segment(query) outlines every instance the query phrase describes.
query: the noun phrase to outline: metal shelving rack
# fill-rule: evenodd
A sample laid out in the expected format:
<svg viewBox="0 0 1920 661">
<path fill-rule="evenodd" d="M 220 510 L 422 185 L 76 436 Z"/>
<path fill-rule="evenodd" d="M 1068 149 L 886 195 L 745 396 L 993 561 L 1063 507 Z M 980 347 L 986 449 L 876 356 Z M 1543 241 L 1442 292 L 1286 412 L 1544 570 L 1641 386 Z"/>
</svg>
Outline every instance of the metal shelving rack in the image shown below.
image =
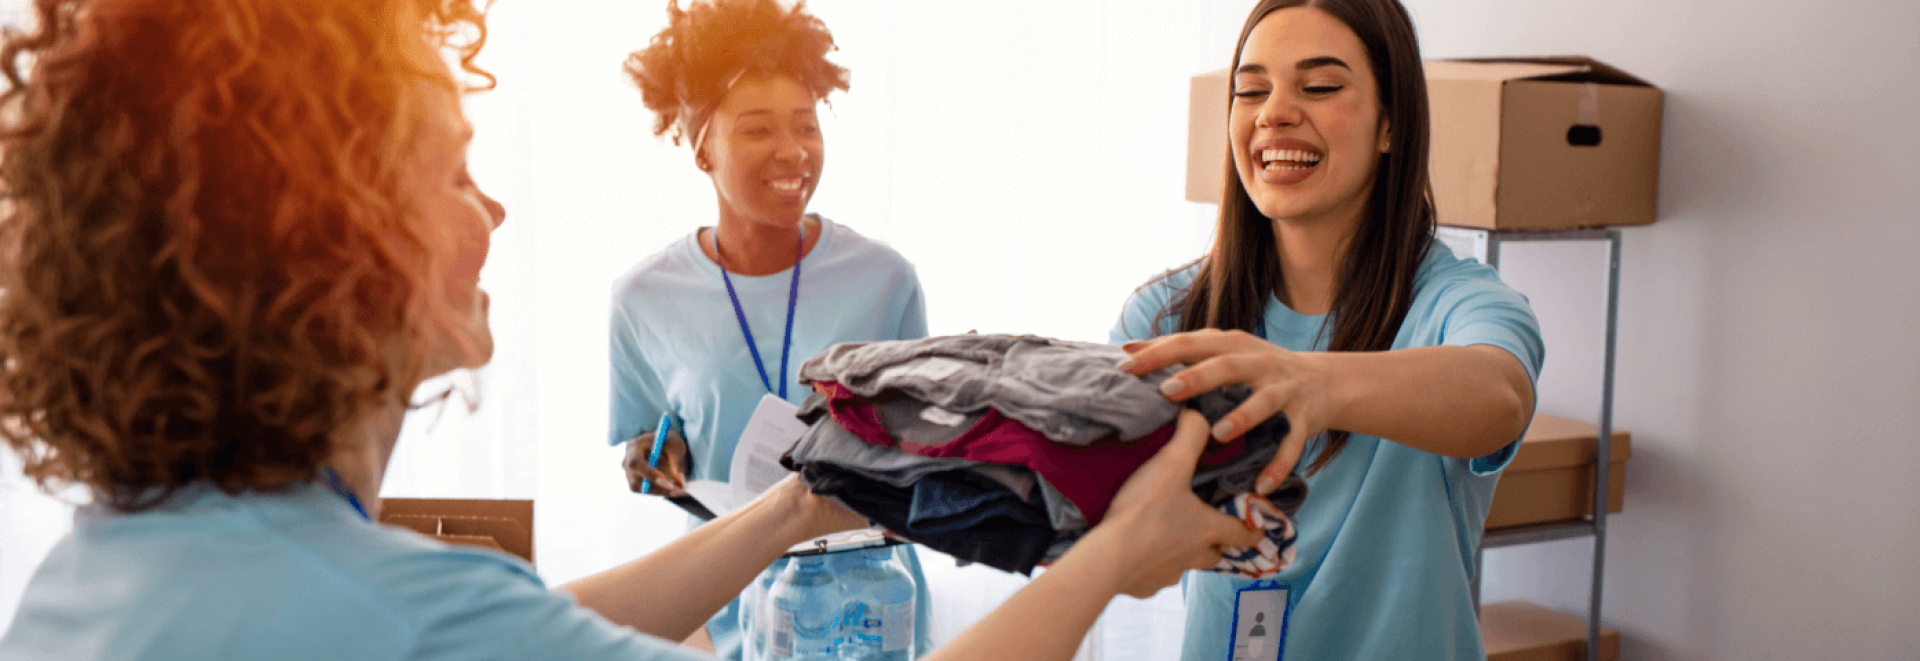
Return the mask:
<svg viewBox="0 0 1920 661">
<path fill-rule="evenodd" d="M 1621 242 L 1620 230 L 1616 228 L 1564 230 L 1492 230 L 1446 226 L 1441 228 L 1441 239 L 1452 247 L 1462 241 L 1489 266 L 1498 269 L 1501 244 L 1508 242 L 1574 241 L 1606 241 L 1608 262 L 1601 398 L 1597 425 L 1592 511 L 1587 519 L 1499 529 L 1486 532 L 1475 554 L 1475 574 L 1472 580 L 1472 597 L 1477 612 L 1480 601 L 1480 573 L 1484 568 L 1484 549 L 1585 537 L 1593 539 L 1590 597 L 1587 619 L 1587 661 L 1597 661 L 1600 657 L 1602 597 L 1609 497 L 1613 398 Z"/>
</svg>

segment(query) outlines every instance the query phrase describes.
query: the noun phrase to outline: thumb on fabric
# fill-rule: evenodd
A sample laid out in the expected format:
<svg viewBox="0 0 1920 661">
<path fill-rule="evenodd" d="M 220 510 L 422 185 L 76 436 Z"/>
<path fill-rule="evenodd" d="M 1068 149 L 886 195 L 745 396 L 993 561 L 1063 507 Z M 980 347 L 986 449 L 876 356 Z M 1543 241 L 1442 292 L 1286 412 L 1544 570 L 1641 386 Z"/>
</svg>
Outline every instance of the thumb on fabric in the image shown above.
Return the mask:
<svg viewBox="0 0 1920 661">
<path fill-rule="evenodd" d="M 1292 474 L 1303 454 L 1306 441 L 1310 436 L 1304 425 L 1295 424 L 1283 440 L 1274 458 L 1262 472 L 1256 483 L 1255 491 L 1263 495 L 1270 494 L 1277 488 Z"/>
<path fill-rule="evenodd" d="M 1211 432 L 1208 421 L 1200 412 L 1183 406 L 1176 420 L 1176 429 L 1171 441 L 1147 464 L 1151 466 L 1163 463 L 1179 466 L 1185 472 L 1185 476 L 1190 479 L 1211 439 Z"/>
<path fill-rule="evenodd" d="M 1194 561 L 1193 568 L 1202 569 L 1212 566 L 1220 560 L 1219 546 L 1250 546 L 1258 542 L 1264 533 L 1248 527 L 1247 523 L 1205 505 L 1184 486 L 1191 484 L 1192 476 L 1204 451 L 1209 447 L 1211 435 L 1206 418 L 1196 410 L 1183 408 L 1179 416 L 1174 437 L 1149 464 L 1154 470 L 1167 472 L 1183 486 L 1182 493 L 1190 497 L 1200 511 L 1194 513 L 1202 521 L 1199 531 L 1211 547 L 1211 552 L 1203 552 Z"/>
<path fill-rule="evenodd" d="M 1215 552 L 1204 559 L 1203 563 L 1192 568 L 1197 569 L 1206 569 L 1215 566 L 1221 559 L 1221 549 L 1225 547 L 1235 547 L 1246 548 L 1256 546 L 1265 536 L 1265 531 L 1251 526 L 1248 522 L 1227 515 L 1216 510 L 1217 517 L 1211 517 L 1215 529 L 1210 537 L 1215 541 Z"/>
</svg>

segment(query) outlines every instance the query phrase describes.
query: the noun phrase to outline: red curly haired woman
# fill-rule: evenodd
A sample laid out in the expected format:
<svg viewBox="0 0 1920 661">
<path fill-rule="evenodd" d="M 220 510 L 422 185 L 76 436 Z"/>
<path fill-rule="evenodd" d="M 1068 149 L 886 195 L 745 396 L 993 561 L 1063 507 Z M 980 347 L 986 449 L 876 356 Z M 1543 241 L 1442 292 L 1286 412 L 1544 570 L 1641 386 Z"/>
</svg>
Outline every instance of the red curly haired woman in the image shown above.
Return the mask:
<svg viewBox="0 0 1920 661">
<path fill-rule="evenodd" d="M 6 660 L 434 659 L 469 658 L 668 659 L 701 657 L 676 645 L 792 543 L 864 523 L 791 480 L 655 554 L 550 591 L 524 562 L 490 551 L 452 547 L 369 520 L 413 389 L 430 376 L 486 363 L 492 344 L 477 276 L 504 210 L 467 177 L 460 79 L 488 78 L 471 64 L 485 37 L 481 13 L 467 0 L 37 0 L 35 30 L 8 33 L 0 50 L 0 184 L 0 438 L 44 487 L 79 484 L 93 495 L 30 582 L 0 648 Z M 1205 438 L 1205 421 L 1189 415 L 1171 448 L 1131 479 L 1106 520 L 1049 572 L 934 658 L 1066 657 L 1111 595 L 1151 593 L 1186 569 L 1216 563 L 1220 544 L 1248 544 L 1254 534 L 1202 504 L 1186 487 Z M 451 54 L 462 64 L 459 79 L 442 58 Z"/>
</svg>

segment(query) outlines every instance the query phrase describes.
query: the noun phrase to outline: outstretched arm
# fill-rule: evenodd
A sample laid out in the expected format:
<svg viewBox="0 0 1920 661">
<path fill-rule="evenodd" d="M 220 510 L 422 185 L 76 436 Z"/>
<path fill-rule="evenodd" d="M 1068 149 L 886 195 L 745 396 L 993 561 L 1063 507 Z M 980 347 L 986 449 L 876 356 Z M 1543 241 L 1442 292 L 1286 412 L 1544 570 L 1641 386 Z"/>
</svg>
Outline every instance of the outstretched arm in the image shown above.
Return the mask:
<svg viewBox="0 0 1920 661">
<path fill-rule="evenodd" d="M 1180 362 L 1191 367 L 1164 383 L 1162 392 L 1179 402 L 1236 382 L 1253 386 L 1254 394 L 1213 428 L 1215 438 L 1228 441 L 1279 412 L 1285 412 L 1292 429 L 1261 479 L 1262 490 L 1275 485 L 1294 469 L 1308 439 L 1330 428 L 1385 438 L 1439 455 L 1467 458 L 1487 455 L 1519 437 L 1531 417 L 1534 393 L 1529 375 L 1517 356 L 1491 345 L 1425 347 L 1379 352 L 1292 352 L 1242 331 L 1205 330 L 1171 335 L 1124 346 L 1132 357 L 1121 369 L 1138 376 Z"/>
</svg>

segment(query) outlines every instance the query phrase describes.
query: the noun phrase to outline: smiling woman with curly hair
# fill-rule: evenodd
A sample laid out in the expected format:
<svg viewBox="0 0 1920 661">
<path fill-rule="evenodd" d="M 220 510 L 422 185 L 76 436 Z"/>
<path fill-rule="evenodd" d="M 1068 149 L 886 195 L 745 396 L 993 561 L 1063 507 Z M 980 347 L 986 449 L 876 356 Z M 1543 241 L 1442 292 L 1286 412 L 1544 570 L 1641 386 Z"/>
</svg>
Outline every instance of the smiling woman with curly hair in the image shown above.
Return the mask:
<svg viewBox="0 0 1920 661">
<path fill-rule="evenodd" d="M 128 512 L 149 509 L 198 481 L 225 491 L 272 490 L 314 479 L 322 461 L 342 446 L 337 430 L 403 407 L 412 387 L 430 373 L 486 362 L 491 344 L 468 292 L 425 288 L 452 265 L 454 229 L 422 223 L 432 200 L 405 186 L 410 154 L 437 122 L 465 130 L 445 67 L 419 37 L 377 28 L 395 14 L 443 33 L 481 34 L 478 12 L 462 1 L 430 14 L 424 4 L 302 2 L 283 9 L 232 0 L 200 2 L 40 2 L 39 32 L 9 35 L 0 66 L 12 86 L 0 99 L 8 116 L 0 165 L 10 206 L 0 217 L 0 238 L 7 260 L 0 272 L 1 415 L 11 422 L 0 434 L 18 448 L 39 440 L 45 449 L 27 455 L 30 476 L 90 486 L 98 503 Z M 481 43 L 469 37 L 456 51 L 469 62 Z"/>
</svg>

